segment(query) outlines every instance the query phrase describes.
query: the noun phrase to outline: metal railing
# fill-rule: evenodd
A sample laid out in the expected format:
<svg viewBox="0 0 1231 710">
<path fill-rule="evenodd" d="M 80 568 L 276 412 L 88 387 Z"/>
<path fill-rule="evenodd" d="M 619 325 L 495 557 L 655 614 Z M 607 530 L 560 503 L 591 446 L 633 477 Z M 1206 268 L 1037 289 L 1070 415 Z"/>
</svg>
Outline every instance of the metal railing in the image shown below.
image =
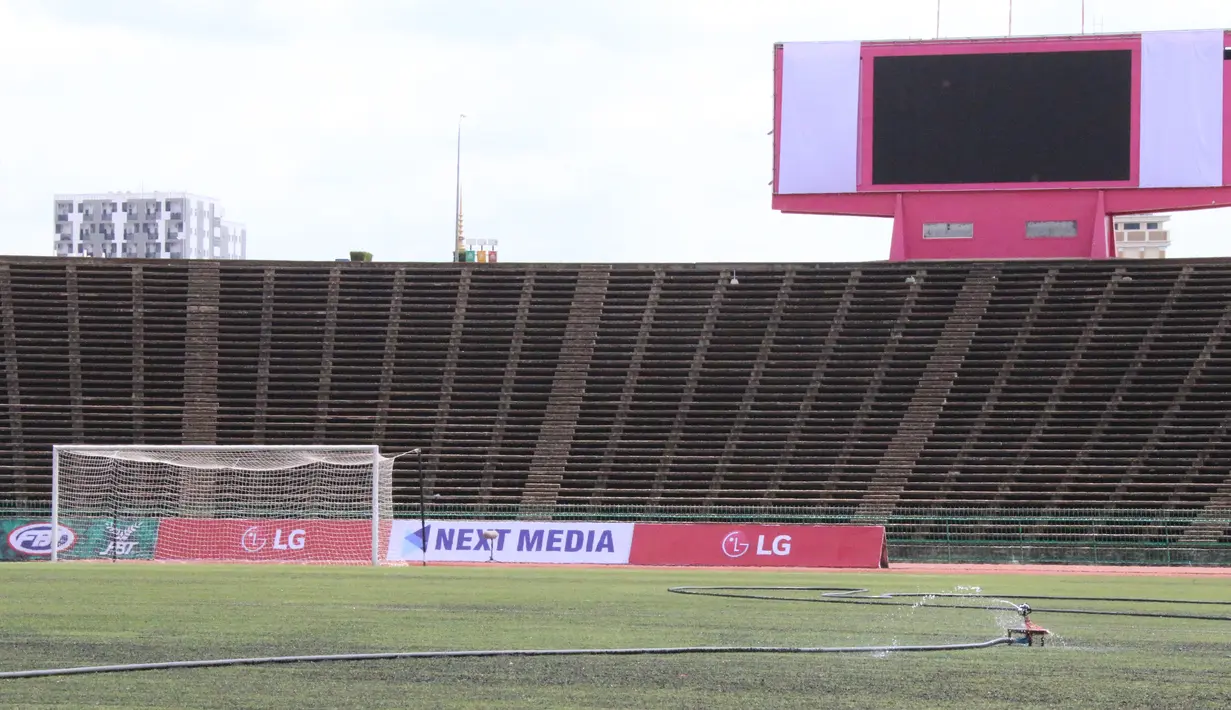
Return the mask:
<svg viewBox="0 0 1231 710">
<path fill-rule="evenodd" d="M 1165 510 L 1093 508 L 1020 508 L 995 511 L 984 508 L 948 508 L 894 513 L 886 520 L 860 515 L 856 506 L 819 508 L 813 507 L 710 506 L 582 505 L 557 502 L 550 519 L 634 522 L 712 522 L 738 524 L 886 525 L 891 560 L 930 562 L 1199 565 L 1231 565 L 1231 516 L 1211 516 L 1200 510 Z M 427 505 L 426 516 L 439 519 L 463 518 L 501 520 L 524 518 L 517 504 L 473 505 L 439 503 Z M 398 509 L 397 517 L 414 517 L 420 513 L 415 505 Z"/>
<path fill-rule="evenodd" d="M 1231 565 L 1231 516 L 1207 514 L 1199 510 L 1163 510 L 1088 508 L 1049 509 L 1027 508 L 993 511 L 986 508 L 954 508 L 896 513 L 886 521 L 860 516 L 855 506 L 823 508 L 809 507 L 767 509 L 761 506 L 597 505 L 558 502 L 548 518 L 556 521 L 581 520 L 601 522 L 708 522 L 738 524 L 797 524 L 802 525 L 885 524 L 892 561 L 996 563 Z M 519 504 L 467 504 L 429 503 L 425 512 L 428 518 L 497 520 L 540 519 L 544 517 L 522 514 Z M 49 507 L 0 500 L 0 518 L 42 518 L 50 514 Z M 420 516 L 417 505 L 398 505 L 394 517 L 411 518 Z"/>
</svg>

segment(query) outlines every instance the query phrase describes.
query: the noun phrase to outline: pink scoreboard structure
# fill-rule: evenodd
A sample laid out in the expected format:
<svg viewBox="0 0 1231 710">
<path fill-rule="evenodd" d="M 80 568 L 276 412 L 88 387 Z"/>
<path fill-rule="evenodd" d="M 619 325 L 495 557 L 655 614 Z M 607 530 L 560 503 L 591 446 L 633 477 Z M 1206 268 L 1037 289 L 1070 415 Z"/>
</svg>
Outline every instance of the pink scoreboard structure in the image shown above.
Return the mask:
<svg viewBox="0 0 1231 710">
<path fill-rule="evenodd" d="M 1201 30 L 1131 34 L 885 42 L 804 42 L 776 44 L 773 208 L 786 213 L 893 217 L 892 259 L 1113 258 L 1115 254 L 1111 215 L 1231 206 L 1231 31 Z"/>
</svg>

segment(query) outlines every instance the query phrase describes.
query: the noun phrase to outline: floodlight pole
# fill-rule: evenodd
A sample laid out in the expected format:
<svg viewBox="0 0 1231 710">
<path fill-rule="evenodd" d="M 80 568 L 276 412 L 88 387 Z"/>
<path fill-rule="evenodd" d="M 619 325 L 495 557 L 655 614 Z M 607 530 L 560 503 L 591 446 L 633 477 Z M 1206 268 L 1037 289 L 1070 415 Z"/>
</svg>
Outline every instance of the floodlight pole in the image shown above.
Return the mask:
<svg viewBox="0 0 1231 710">
<path fill-rule="evenodd" d="M 460 242 L 460 232 L 458 225 L 461 219 L 460 169 L 461 165 L 462 135 L 462 122 L 466 115 L 460 114 L 458 119 L 455 181 L 455 214 L 453 246 L 451 248 L 451 261 L 456 259 Z"/>
<path fill-rule="evenodd" d="M 421 536 L 422 556 L 422 566 L 426 566 L 427 562 L 427 554 L 428 540 L 430 536 L 427 531 L 426 520 L 426 507 L 425 484 L 424 474 L 421 449 L 416 449 L 416 456 L 419 479 L 419 513 L 421 528 L 420 532 Z"/>
</svg>

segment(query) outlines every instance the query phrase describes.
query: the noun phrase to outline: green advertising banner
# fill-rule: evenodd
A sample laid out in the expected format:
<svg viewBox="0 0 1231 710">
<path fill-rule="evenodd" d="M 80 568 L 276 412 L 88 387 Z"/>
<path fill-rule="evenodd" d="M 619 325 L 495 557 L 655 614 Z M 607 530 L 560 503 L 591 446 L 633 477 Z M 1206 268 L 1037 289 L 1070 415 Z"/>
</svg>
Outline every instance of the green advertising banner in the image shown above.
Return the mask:
<svg viewBox="0 0 1231 710">
<path fill-rule="evenodd" d="M 67 560 L 98 559 L 153 559 L 159 521 L 153 518 L 80 518 L 66 517 L 60 519 L 57 540 L 58 557 Z M 20 519 L 0 519 L 0 561 L 49 560 L 52 547 L 51 525 L 48 518 L 36 519 L 24 518 Z"/>
</svg>

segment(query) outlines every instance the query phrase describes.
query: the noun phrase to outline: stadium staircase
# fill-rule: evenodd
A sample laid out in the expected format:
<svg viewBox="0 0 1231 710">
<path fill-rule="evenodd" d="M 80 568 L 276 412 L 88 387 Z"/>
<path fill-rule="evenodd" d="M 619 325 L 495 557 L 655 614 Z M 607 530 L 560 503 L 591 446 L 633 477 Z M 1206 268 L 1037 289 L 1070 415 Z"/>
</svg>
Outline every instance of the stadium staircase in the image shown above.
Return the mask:
<svg viewBox="0 0 1231 710">
<path fill-rule="evenodd" d="M 379 388 L 376 394 L 377 404 L 372 439 L 376 441 L 386 441 L 389 433 L 389 418 L 397 360 L 398 346 L 407 278 L 407 269 L 403 267 L 395 270 L 387 315 L 384 324 L 374 319 L 366 329 L 370 337 L 377 337 L 383 335 Z M 373 316 L 379 316 L 379 303 L 372 308 Z"/>
<path fill-rule="evenodd" d="M 7 495 L 15 507 L 30 507 L 31 484 L 27 477 L 25 442 L 23 430 L 23 403 L 18 368 L 17 345 L 17 333 L 11 272 L 9 264 L 0 262 L 0 335 L 4 356 L 7 421 L 9 428 L 7 440 L 0 445 L 0 495 Z"/>
<path fill-rule="evenodd" d="M 583 268 L 578 274 L 575 294 L 570 308 L 546 411 L 532 458 L 528 478 L 521 499 L 521 516 L 530 519 L 550 517 L 554 509 L 577 424 L 581 400 L 585 392 L 587 375 L 593 354 L 598 325 L 602 314 L 608 279 L 607 271 L 596 268 Z"/>
<path fill-rule="evenodd" d="M 446 430 L 453 412 L 454 386 L 458 381 L 458 371 L 461 360 L 462 337 L 468 323 L 473 272 L 465 269 L 461 274 L 455 297 L 456 304 L 451 313 L 446 314 L 450 319 L 450 323 L 439 389 L 439 403 L 436 408 L 429 438 L 429 466 L 423 474 L 427 479 L 425 487 L 433 497 L 441 495 L 441 489 L 446 494 L 453 493 L 460 502 L 470 502 L 463 498 L 466 489 L 450 490 L 450 482 L 440 486 L 439 476 L 444 459 Z M 416 326 L 429 327 L 411 313 L 411 330 Z M 479 312 L 476 308 L 472 321 L 476 327 L 484 327 L 478 318 Z M 467 442 L 452 441 L 449 453 L 456 451 L 456 444 L 460 442 L 464 450 Z M 464 485 L 466 481 L 458 481 Z"/>
<path fill-rule="evenodd" d="M 887 451 L 879 463 L 868 492 L 857 510 L 857 520 L 884 525 L 888 522 L 924 447 L 931 437 L 971 343 L 974 334 L 992 296 L 998 270 L 996 264 L 978 264 L 968 273 L 955 300 L 948 297 L 948 289 L 938 288 L 932 302 L 924 306 L 917 304 L 910 316 L 916 320 L 944 320 L 944 326 L 935 343 L 935 347 L 917 384 L 909 396 L 909 404 L 904 415 L 897 425 Z M 928 275 L 921 271 L 911 277 L 916 285 Z"/>
<path fill-rule="evenodd" d="M 1228 544 L 1231 499 L 1230 339 L 1231 260 L 980 262 L 775 266 L 296 263 L 0 258 L 0 315 L 6 436 L 0 439 L 0 506 L 36 508 L 48 502 L 52 443 L 379 443 L 392 454 L 423 446 L 423 485 L 433 512 L 478 515 L 743 518 L 885 521 L 897 546 L 942 544 L 957 530 L 968 540 L 1060 540 L 1073 545 Z M 421 480 L 415 456 L 397 460 L 394 500 L 413 510 Z"/>
<path fill-rule="evenodd" d="M 598 325 L 585 388 L 579 407 L 570 451 L 561 479 L 558 500 L 576 506 L 594 515 L 602 514 L 612 506 L 626 503 L 624 491 L 635 488 L 639 479 L 634 452 L 620 452 L 620 446 L 627 447 L 626 437 L 635 393 L 642 373 L 650 330 L 656 316 L 665 278 L 664 270 L 657 269 L 649 273 L 614 270 L 609 274 L 602 316 Z M 616 474 L 618 452 L 621 468 Z"/>
</svg>

